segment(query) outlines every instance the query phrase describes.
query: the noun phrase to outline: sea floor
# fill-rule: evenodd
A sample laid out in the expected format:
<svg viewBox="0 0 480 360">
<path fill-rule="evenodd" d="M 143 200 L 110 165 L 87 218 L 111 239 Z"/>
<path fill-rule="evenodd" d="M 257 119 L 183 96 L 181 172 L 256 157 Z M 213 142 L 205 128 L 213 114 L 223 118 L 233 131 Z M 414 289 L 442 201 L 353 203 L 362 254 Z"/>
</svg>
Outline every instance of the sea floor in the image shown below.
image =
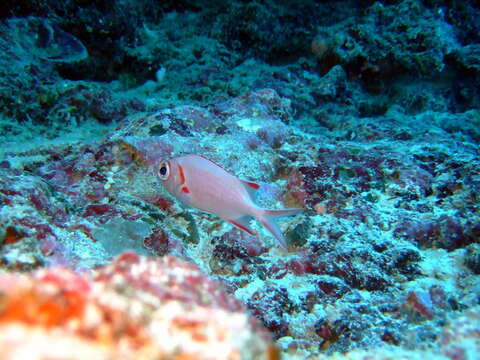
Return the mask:
<svg viewBox="0 0 480 360">
<path fill-rule="evenodd" d="M 51 17 L 32 12 L 28 17 L 16 6 L 0 25 L 0 336 L 1 359 L 64 359 L 358 359 L 369 360 L 406 359 L 476 360 L 480 358 L 480 109 L 478 46 L 475 17 L 480 11 L 475 3 L 449 7 L 422 1 L 405 0 L 383 4 L 305 3 L 302 7 L 265 2 L 235 2 L 236 6 L 183 2 L 181 10 L 146 2 L 106 17 L 90 4 L 78 6 L 85 11 L 67 21 L 54 1 L 45 9 Z M 158 175 L 161 163 L 190 153 L 211 161 L 205 171 L 219 166 L 245 182 L 246 195 L 259 206 L 271 209 L 302 208 L 304 212 L 275 220 L 286 240 L 286 249 L 259 220 L 231 219 L 253 230 L 245 232 L 216 216 L 187 205 L 206 185 L 201 170 L 178 169 L 178 188 L 189 194 L 186 203 L 167 191 Z M 220 175 L 213 185 L 228 198 L 232 189 Z"/>
</svg>

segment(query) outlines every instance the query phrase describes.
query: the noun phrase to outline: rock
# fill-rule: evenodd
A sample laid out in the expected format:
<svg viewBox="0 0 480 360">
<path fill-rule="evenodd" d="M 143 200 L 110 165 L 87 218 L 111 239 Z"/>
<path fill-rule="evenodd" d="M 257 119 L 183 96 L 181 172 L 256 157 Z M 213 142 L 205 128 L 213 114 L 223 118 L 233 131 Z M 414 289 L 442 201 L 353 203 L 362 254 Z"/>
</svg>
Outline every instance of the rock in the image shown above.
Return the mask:
<svg viewBox="0 0 480 360">
<path fill-rule="evenodd" d="M 153 358 L 158 359 L 240 359 L 278 359 L 278 354 L 264 328 L 248 314 L 238 300 L 227 294 L 219 283 L 208 278 L 194 266 L 173 257 L 153 258 L 142 257 L 132 253 L 124 253 L 111 264 L 99 269 L 91 276 L 77 274 L 66 268 L 42 270 L 26 275 L 0 274 L 0 343 L 2 359 L 11 359 L 31 351 L 34 359 L 57 358 L 83 359 L 87 356 L 102 359 L 120 358 L 125 359 Z"/>
</svg>

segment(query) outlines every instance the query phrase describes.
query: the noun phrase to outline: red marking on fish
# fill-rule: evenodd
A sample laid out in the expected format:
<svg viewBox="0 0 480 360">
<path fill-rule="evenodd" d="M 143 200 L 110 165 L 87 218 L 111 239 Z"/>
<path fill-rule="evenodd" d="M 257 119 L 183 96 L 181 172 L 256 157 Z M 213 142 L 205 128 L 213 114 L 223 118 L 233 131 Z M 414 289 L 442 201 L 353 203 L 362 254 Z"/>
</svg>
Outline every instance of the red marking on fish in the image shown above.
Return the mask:
<svg viewBox="0 0 480 360">
<path fill-rule="evenodd" d="M 228 220 L 231 224 L 237 227 L 250 234 L 251 235 L 255 235 L 255 232 L 252 230 L 233 220 Z"/>
<path fill-rule="evenodd" d="M 244 183 L 251 187 L 251 188 L 255 189 L 259 189 L 260 187 L 261 186 L 253 182 L 245 181 Z"/>
<path fill-rule="evenodd" d="M 182 192 L 183 192 L 187 194 L 191 193 L 190 192 L 189 188 L 185 186 L 184 186 L 181 188 Z"/>
<path fill-rule="evenodd" d="M 178 167 L 180 178 L 180 184 L 183 185 L 186 183 L 186 179 L 184 170 L 182 166 L 180 165 L 178 165 Z"/>
</svg>

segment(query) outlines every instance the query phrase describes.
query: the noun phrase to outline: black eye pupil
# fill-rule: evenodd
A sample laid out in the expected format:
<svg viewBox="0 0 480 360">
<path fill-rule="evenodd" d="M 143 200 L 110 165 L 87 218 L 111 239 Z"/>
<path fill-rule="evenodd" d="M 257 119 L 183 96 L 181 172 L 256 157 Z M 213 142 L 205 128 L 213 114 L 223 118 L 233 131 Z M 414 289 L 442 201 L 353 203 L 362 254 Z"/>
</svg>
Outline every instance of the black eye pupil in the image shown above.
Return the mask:
<svg viewBox="0 0 480 360">
<path fill-rule="evenodd" d="M 166 176 L 167 170 L 166 166 L 162 166 L 159 171 L 160 174 L 164 176 L 165 174 Z"/>
</svg>

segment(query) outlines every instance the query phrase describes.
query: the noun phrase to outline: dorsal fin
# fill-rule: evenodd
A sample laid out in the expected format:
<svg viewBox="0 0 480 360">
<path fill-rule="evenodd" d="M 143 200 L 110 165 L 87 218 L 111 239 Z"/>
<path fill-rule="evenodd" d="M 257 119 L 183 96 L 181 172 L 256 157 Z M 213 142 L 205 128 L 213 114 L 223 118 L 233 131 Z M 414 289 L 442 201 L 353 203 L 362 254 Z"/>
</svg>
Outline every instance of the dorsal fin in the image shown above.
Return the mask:
<svg viewBox="0 0 480 360">
<path fill-rule="evenodd" d="M 255 196 L 256 191 L 260 189 L 260 185 L 256 183 L 249 181 L 239 179 L 244 186 L 250 195 L 251 197 Z"/>
<path fill-rule="evenodd" d="M 199 155 L 199 156 L 208 161 L 219 167 L 227 172 L 229 171 L 227 170 L 222 166 L 216 162 L 202 155 Z"/>
</svg>

